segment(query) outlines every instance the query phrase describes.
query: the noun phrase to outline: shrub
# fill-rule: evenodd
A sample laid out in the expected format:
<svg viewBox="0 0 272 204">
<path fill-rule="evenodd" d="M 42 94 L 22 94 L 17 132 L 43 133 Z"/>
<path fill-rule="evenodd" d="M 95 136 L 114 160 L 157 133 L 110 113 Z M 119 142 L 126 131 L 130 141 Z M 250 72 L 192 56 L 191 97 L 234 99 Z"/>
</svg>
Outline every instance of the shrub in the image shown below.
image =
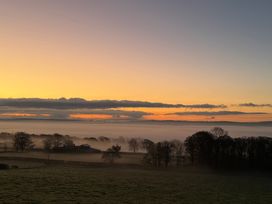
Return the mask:
<svg viewBox="0 0 272 204">
<path fill-rule="evenodd" d="M 0 170 L 4 170 L 9 169 L 9 165 L 2 163 L 0 163 Z"/>
<path fill-rule="evenodd" d="M 12 165 L 11 168 L 13 169 L 17 169 L 20 168 L 16 165 Z"/>
</svg>

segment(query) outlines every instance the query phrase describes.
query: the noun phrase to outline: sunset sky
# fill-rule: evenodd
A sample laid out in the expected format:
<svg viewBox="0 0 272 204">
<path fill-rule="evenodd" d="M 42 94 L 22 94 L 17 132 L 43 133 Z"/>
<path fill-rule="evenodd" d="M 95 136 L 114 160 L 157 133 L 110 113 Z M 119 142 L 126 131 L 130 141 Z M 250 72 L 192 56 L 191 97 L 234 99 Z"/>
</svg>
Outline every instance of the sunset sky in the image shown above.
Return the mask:
<svg viewBox="0 0 272 204">
<path fill-rule="evenodd" d="M 54 113 L 69 115 L 69 118 L 95 118 L 99 119 L 124 118 L 134 118 L 137 111 L 137 119 L 186 120 L 272 121 L 272 93 L 272 1 L 268 0 L 255 1 L 251 0 L 163 0 L 34 0 L 0 0 L 0 99 L 0 117 L 31 117 L 35 116 L 44 117 Z M 62 98 L 82 98 L 88 100 L 118 100 L 156 102 L 167 104 L 198 105 L 202 104 L 225 105 L 225 107 L 208 108 L 204 107 L 153 107 L 142 105 L 135 107 L 124 106 L 80 109 L 71 107 L 68 114 L 62 108 L 34 107 L 18 107 L 6 103 L 4 99 L 11 98 L 15 100 L 20 98 L 57 99 Z"/>
</svg>

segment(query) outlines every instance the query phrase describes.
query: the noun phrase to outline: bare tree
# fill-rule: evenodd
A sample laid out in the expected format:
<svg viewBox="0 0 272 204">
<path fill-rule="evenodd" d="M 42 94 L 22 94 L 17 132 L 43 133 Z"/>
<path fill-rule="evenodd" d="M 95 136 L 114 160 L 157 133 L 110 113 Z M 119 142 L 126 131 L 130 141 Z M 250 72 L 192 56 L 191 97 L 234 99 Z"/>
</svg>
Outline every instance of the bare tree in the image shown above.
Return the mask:
<svg viewBox="0 0 272 204">
<path fill-rule="evenodd" d="M 172 143 L 173 150 L 172 154 L 173 152 L 173 156 L 176 160 L 176 165 L 177 167 L 181 166 L 182 162 L 182 158 L 184 151 L 184 147 L 182 142 L 178 140 L 174 140 L 170 143 Z"/>
<path fill-rule="evenodd" d="M 212 128 L 210 132 L 215 136 L 218 137 L 227 136 L 228 134 L 229 133 L 222 128 L 220 127 L 214 127 L 213 130 Z"/>
<path fill-rule="evenodd" d="M 47 137 L 43 142 L 45 151 L 51 152 L 50 151 L 59 149 L 60 148 L 68 149 L 72 149 L 75 145 L 73 141 L 69 136 L 65 136 L 57 134 L 54 134 L 54 135 Z"/>
<path fill-rule="evenodd" d="M 46 151 L 48 155 L 47 156 L 48 158 L 46 159 L 50 160 L 50 153 L 54 147 L 54 142 L 55 142 L 53 137 L 47 137 L 43 142 L 44 146 L 44 150 Z"/>
<path fill-rule="evenodd" d="M 133 138 L 128 141 L 129 149 L 135 153 L 135 152 L 139 150 L 140 144 L 136 138 Z"/>
<path fill-rule="evenodd" d="M 164 166 L 167 168 L 171 160 L 171 154 L 173 149 L 173 145 L 169 142 L 167 141 L 165 141 L 161 143 L 161 156 L 164 163 Z"/>
<path fill-rule="evenodd" d="M 105 162 L 113 163 L 116 158 L 121 158 L 120 152 L 121 148 L 121 146 L 117 145 L 113 145 L 112 147 L 108 149 L 103 153 L 102 158 Z"/>
<path fill-rule="evenodd" d="M 13 143 L 15 148 L 17 152 L 21 151 L 22 152 L 26 150 L 32 149 L 34 146 L 31 138 L 29 134 L 23 132 L 19 132 L 14 135 Z"/>
<path fill-rule="evenodd" d="M 162 165 L 163 162 L 165 164 L 163 165 L 167 168 L 171 160 L 171 155 L 173 148 L 173 144 L 167 141 L 155 143 L 149 140 L 144 140 L 144 145 L 145 143 L 147 153 L 145 154 L 144 159 L 143 159 L 146 164 L 152 165 L 156 167 L 161 167 Z"/>
<path fill-rule="evenodd" d="M 44 150 L 48 152 L 49 152 L 53 149 L 54 145 L 54 141 L 53 137 L 47 137 L 47 138 L 43 140 Z"/>
</svg>

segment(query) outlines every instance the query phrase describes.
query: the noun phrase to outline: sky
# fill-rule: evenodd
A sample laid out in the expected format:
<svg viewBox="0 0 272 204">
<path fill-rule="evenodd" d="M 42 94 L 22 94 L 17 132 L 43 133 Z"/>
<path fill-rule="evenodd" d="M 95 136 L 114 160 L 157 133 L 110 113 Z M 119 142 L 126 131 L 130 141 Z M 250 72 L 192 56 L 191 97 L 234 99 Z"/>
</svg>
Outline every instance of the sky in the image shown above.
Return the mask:
<svg viewBox="0 0 272 204">
<path fill-rule="evenodd" d="M 272 120 L 272 106 L 259 106 L 272 103 L 271 86 L 272 66 L 272 2 L 268 0 L 254 1 L 250 0 L 155 0 L 73 0 L 0 0 L 0 71 L 1 75 L 0 86 L 0 98 L 39 98 L 43 99 L 74 98 L 82 98 L 88 100 L 123 100 L 157 102 L 169 104 L 226 104 L 226 108 L 212 109 L 164 108 L 136 107 L 118 107 L 118 111 L 141 111 L 153 114 L 142 116 L 146 119 L 208 120 L 226 120 L 249 121 Z M 179 112 L 203 112 L 196 115 L 186 115 Z M 222 111 L 230 111 L 244 112 L 240 114 L 222 113 Z M 238 106 L 245 103 L 251 103 L 258 106 Z M 4 114 L 8 111 L 10 107 L 2 107 Z M 269 114 L 243 114 L 248 112 Z M 88 114 L 87 110 L 80 114 Z M 101 119 L 96 113 L 91 113 Z M 219 113 L 206 113 L 214 111 Z"/>
</svg>

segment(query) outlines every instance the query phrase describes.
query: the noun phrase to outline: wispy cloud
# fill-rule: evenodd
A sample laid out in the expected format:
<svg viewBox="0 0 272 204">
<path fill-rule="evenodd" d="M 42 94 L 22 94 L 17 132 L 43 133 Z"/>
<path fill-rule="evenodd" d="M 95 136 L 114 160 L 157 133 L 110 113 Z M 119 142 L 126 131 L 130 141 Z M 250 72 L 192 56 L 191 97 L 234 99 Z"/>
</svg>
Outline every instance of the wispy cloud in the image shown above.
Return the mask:
<svg viewBox="0 0 272 204">
<path fill-rule="evenodd" d="M 70 119 L 71 114 L 72 115 L 78 115 L 82 114 L 89 115 L 108 115 L 115 119 L 121 118 L 124 116 L 129 119 L 140 119 L 144 116 L 148 115 L 152 115 L 152 113 L 150 113 L 142 111 L 129 111 L 123 110 L 101 109 L 68 109 L 70 110 L 64 109 L 42 109 L 24 108 L 26 109 L 18 108 L 2 108 L 4 107 L 0 108 L 0 117 L 3 116 L 8 117 L 6 116 L 14 117 L 18 117 L 16 116 L 23 117 L 39 118 L 58 119 Z"/>
<path fill-rule="evenodd" d="M 188 115 L 205 116 L 217 116 L 234 115 L 259 115 L 266 114 L 268 113 L 260 112 L 248 112 L 232 111 L 219 111 L 215 112 L 180 112 L 170 113 L 166 115 L 184 115 L 184 116 Z"/>
<path fill-rule="evenodd" d="M 240 107 L 272 107 L 272 104 L 262 104 L 248 103 L 244 103 L 237 105 Z"/>
<path fill-rule="evenodd" d="M 196 108 L 201 109 L 214 109 L 219 108 L 220 110 L 220 108 L 224 109 L 222 108 L 227 108 L 227 106 L 223 104 L 216 105 L 212 104 L 194 104 L 190 105 L 183 105 L 184 108 L 191 108 L 191 109 L 195 108 L 198 109 Z"/>
<path fill-rule="evenodd" d="M 28 108 L 36 108 L 59 109 L 99 109 L 122 108 L 181 108 L 210 109 L 221 108 L 225 108 L 228 106 L 221 104 L 222 105 L 208 104 L 191 104 L 187 105 L 181 104 L 171 104 L 156 102 L 137 101 L 121 100 L 93 100 L 89 101 L 84 99 L 78 98 L 64 99 L 66 98 L 55 99 L 51 99 L 29 98 L 22 98 L 20 99 L 0 99 L 0 106 L 5 107 Z"/>
</svg>

